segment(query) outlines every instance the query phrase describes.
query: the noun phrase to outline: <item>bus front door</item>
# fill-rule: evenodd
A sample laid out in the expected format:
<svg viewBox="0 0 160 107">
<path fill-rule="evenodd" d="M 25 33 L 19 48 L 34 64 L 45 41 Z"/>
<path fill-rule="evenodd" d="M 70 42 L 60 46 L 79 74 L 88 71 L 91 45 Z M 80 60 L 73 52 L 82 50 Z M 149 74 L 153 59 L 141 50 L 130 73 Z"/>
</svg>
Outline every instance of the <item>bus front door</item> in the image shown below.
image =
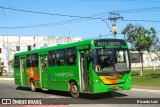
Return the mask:
<svg viewBox="0 0 160 107">
<path fill-rule="evenodd" d="M 24 58 L 20 58 L 20 72 L 21 82 L 21 86 L 26 86 L 27 84 L 26 85 L 27 81 L 25 78 L 25 67 L 26 69 L 25 64 L 25 58 L 23 57 Z"/>
<path fill-rule="evenodd" d="M 41 88 L 48 88 L 48 76 L 47 69 L 48 63 L 47 65 L 48 61 L 46 53 L 45 55 L 40 55 L 40 67 L 41 73 L 40 78 L 41 84 Z"/>
<path fill-rule="evenodd" d="M 85 92 L 90 92 L 91 91 L 90 84 L 90 77 L 89 68 L 89 64 L 87 60 L 87 51 L 85 50 L 81 50 L 80 53 L 80 69 L 81 83 L 82 91 Z"/>
</svg>

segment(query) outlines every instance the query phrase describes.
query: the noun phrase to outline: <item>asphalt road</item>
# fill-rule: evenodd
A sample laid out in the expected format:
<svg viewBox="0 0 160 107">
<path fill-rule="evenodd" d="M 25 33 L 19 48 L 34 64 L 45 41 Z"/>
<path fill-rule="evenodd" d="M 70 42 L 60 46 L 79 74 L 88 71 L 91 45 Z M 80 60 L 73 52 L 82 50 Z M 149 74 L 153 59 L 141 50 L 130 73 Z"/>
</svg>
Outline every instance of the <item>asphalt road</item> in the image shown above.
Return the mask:
<svg viewBox="0 0 160 107">
<path fill-rule="evenodd" d="M 153 98 L 160 98 L 160 93 L 158 92 L 140 91 L 135 90 L 121 91 L 116 92 L 109 95 L 105 93 L 101 94 L 94 94 L 96 95 L 88 94 L 81 94 L 81 97 L 79 98 L 74 98 L 70 97 L 68 92 L 56 91 L 43 91 L 40 89 L 37 90 L 37 92 L 32 92 L 31 93 L 30 88 L 22 87 L 15 85 L 13 80 L 1 80 L 0 83 L 0 98 L 39 98 L 54 98 L 50 100 L 46 100 L 46 103 L 55 102 L 53 103 L 62 104 L 71 104 L 68 106 L 81 106 L 81 104 L 85 105 L 86 107 L 91 106 L 93 107 L 97 105 L 95 104 L 99 104 L 101 106 L 108 105 L 111 107 L 128 107 L 128 104 L 123 104 L 124 103 L 130 101 L 131 98 L 137 98 L 135 99 L 142 98 L 148 98 L 146 99 Z M 160 104 L 138 104 L 139 106 L 152 107 L 150 106 L 159 107 L 160 105 Z M 121 104 L 114 104 L 115 100 L 119 100 L 120 103 L 123 103 Z M 131 106 L 135 106 L 137 107 L 137 104 L 130 104 Z M 108 101 L 111 104 L 107 104 Z M 64 105 L 62 106 L 64 107 Z"/>
</svg>

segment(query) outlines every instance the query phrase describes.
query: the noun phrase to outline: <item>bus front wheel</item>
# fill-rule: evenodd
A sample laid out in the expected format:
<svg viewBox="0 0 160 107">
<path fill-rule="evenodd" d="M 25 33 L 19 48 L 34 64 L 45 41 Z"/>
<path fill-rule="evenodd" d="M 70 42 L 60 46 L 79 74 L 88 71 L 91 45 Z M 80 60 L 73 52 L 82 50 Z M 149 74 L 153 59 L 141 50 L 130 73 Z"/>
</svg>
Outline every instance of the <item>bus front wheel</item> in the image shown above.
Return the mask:
<svg viewBox="0 0 160 107">
<path fill-rule="evenodd" d="M 31 79 L 30 83 L 30 87 L 32 92 L 35 92 L 36 90 L 35 84 L 33 79 Z"/>
<path fill-rule="evenodd" d="M 79 97 L 79 92 L 77 84 L 75 82 L 71 82 L 70 87 L 70 93 L 72 97 L 77 98 Z"/>
</svg>

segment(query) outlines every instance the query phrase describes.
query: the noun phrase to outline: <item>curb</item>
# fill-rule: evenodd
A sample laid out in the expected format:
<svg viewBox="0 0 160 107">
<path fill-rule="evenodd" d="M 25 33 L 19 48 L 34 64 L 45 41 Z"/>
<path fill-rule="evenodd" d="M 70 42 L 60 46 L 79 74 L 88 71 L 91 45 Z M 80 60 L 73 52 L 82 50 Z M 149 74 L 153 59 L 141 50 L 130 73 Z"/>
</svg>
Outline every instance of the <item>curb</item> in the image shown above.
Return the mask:
<svg viewBox="0 0 160 107">
<path fill-rule="evenodd" d="M 160 93 L 160 90 L 155 90 L 145 89 L 133 88 L 130 90 L 136 91 L 140 91 L 151 92 L 155 92 Z"/>
<path fill-rule="evenodd" d="M 14 78 L 0 78 L 0 80 L 14 80 Z"/>
</svg>

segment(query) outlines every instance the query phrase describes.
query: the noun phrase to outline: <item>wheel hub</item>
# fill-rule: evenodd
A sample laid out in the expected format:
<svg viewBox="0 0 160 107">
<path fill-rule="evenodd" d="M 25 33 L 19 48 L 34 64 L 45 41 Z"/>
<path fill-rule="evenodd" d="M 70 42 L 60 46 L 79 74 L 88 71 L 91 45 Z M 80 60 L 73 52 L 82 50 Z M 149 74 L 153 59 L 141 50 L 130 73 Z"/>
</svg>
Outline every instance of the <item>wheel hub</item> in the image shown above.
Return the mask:
<svg viewBox="0 0 160 107">
<path fill-rule="evenodd" d="M 78 90 L 76 86 L 74 85 L 72 88 L 72 93 L 74 93 L 74 94 L 78 92 Z"/>
</svg>

